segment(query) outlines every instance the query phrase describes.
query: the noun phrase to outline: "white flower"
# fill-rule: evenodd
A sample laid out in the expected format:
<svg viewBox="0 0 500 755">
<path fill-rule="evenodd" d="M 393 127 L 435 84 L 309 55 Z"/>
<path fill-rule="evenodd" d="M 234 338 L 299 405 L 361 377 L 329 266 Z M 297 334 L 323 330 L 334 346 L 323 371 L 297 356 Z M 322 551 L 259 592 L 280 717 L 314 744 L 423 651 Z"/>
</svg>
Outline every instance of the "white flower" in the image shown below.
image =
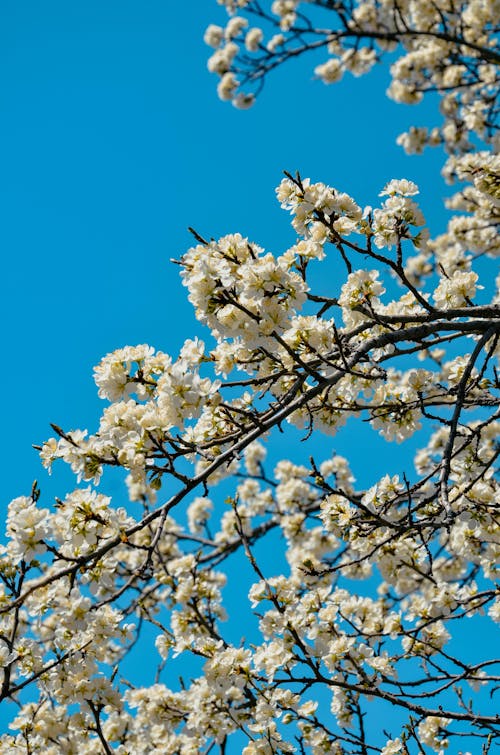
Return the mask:
<svg viewBox="0 0 500 755">
<path fill-rule="evenodd" d="M 389 195 L 390 196 L 398 195 L 405 196 L 412 196 L 418 194 L 419 192 L 418 186 L 413 182 L 406 179 L 392 179 L 384 188 L 380 193 L 379 196 Z"/>
<path fill-rule="evenodd" d="M 222 27 L 210 23 L 205 32 L 204 38 L 204 42 L 209 46 L 216 48 L 220 45 L 223 39 L 224 35 L 224 31 Z"/>
<path fill-rule="evenodd" d="M 398 738 L 394 740 L 389 740 L 383 748 L 380 755 L 397 755 L 403 752 L 403 745 L 401 740 Z"/>
<path fill-rule="evenodd" d="M 342 77 L 343 73 L 342 62 L 337 58 L 332 58 L 323 64 L 317 66 L 314 71 L 317 77 L 327 84 L 333 83 L 339 81 Z"/>
<path fill-rule="evenodd" d="M 456 270 L 451 277 L 443 277 L 432 295 L 436 306 L 443 309 L 458 308 L 467 305 L 468 301 L 473 299 L 476 293 L 478 286 L 476 286 L 478 278 L 477 274 L 473 272 L 464 272 Z"/>
<path fill-rule="evenodd" d="M 247 32 L 245 39 L 245 45 L 248 51 L 253 52 L 257 51 L 263 39 L 263 33 L 260 28 L 254 27 Z"/>
</svg>

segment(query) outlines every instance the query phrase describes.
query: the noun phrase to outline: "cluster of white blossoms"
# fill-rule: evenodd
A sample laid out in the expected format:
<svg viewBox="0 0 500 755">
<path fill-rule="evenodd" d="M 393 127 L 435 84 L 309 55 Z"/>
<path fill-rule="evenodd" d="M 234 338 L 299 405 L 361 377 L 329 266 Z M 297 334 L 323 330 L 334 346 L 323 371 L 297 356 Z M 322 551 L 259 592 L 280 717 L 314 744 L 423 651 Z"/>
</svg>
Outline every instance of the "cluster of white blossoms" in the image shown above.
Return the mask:
<svg viewBox="0 0 500 755">
<path fill-rule="evenodd" d="M 274 347 L 274 334 L 283 333 L 291 315 L 305 303 L 307 286 L 298 273 L 292 269 L 296 258 L 289 252 L 277 258 L 252 244 L 238 233 L 191 249 L 182 257 L 183 281 L 189 291 L 188 299 L 194 306 L 197 318 L 209 327 L 218 340 L 239 340 L 250 350 L 255 345 L 262 345 L 265 334 L 269 335 L 269 347 Z"/>
<path fill-rule="evenodd" d="M 432 88 L 441 92 L 444 123 L 441 129 L 413 128 L 399 139 L 405 149 L 419 153 L 425 144 L 444 144 L 449 154 L 444 174 L 462 187 L 448 202 L 452 215 L 446 233 L 430 238 L 417 202 L 418 187 L 408 179 L 392 179 L 366 209 L 337 187 L 287 174 L 276 190 L 278 201 L 289 214 L 296 239 L 286 251 L 272 254 L 237 233 L 197 244 L 180 258 L 182 281 L 207 338 L 186 340 L 177 358 L 144 344 L 106 355 L 94 372 L 99 397 L 106 402 L 97 431 L 59 429 L 39 450 L 46 468 L 62 459 L 75 473 L 78 487 L 51 503 L 36 488 L 10 502 L 0 560 L 0 700 L 17 702 L 8 733 L 0 734 L 0 755 L 40 754 L 193 755 L 200 752 L 406 755 L 492 753 L 500 737 L 500 723 L 493 705 L 500 669 L 487 640 L 500 618 L 500 533 L 499 438 L 500 278 L 483 271 L 499 253 L 500 165 L 494 150 L 499 55 L 494 47 L 500 15 L 499 2 L 438 2 L 380 0 L 350 4 L 277 0 L 273 4 L 227 0 L 228 25 L 208 27 L 205 41 L 215 49 L 208 67 L 220 76 L 219 95 L 244 108 L 254 100 L 247 86 L 289 57 L 318 44 L 330 55 L 315 74 L 329 84 L 348 71 L 360 76 L 399 43 L 405 55 L 392 65 L 391 97 L 412 103 Z M 351 433 L 364 421 L 387 442 L 409 443 L 414 460 L 396 471 L 390 457 L 363 459 L 367 486 L 358 485 L 348 460 L 325 446 L 324 436 L 339 433 L 347 421 Z M 123 470 L 129 494 L 114 500 L 106 493 L 107 468 Z M 315 30 L 304 14 L 318 5 L 334 19 L 331 29 Z M 320 265 L 329 289 L 315 292 L 310 272 Z M 464 627 L 479 637 L 482 642 L 463 642 Z M 285 441 L 293 458 L 281 458 Z M 144 671 L 138 679 L 129 657 Z"/>
<path fill-rule="evenodd" d="M 316 77 L 329 84 L 339 81 L 347 71 L 356 76 L 365 74 L 389 52 L 398 51 L 401 55 L 391 66 L 392 82 L 387 94 L 399 103 L 418 103 L 427 92 L 440 92 L 440 109 L 444 119 L 441 126 L 432 128 L 413 126 L 397 139 L 408 153 L 421 153 L 424 147 L 441 145 L 450 156 L 443 172 L 450 181 L 465 181 L 468 185 L 448 202 L 449 208 L 464 212 L 453 217 L 446 233 L 433 240 L 432 248 L 428 248 L 426 229 L 413 231 L 419 252 L 408 263 L 408 277 L 417 285 L 432 270 L 468 269 L 470 255 L 499 254 L 500 198 L 498 108 L 500 49 L 498 4 L 482 0 L 423 2 L 419 0 L 356 0 L 355 4 L 342 2 L 332 4 L 294 0 L 259 3 L 251 1 L 241 3 L 222 2 L 230 16 L 226 26 L 211 24 L 204 39 L 214 49 L 208 68 L 221 76 L 219 95 L 239 107 L 249 107 L 266 79 L 276 67 L 317 48 L 325 48 L 330 55 L 314 69 Z M 374 244 L 382 246 L 396 241 L 394 217 L 390 209 L 405 201 L 410 225 L 422 226 L 421 214 L 413 211 L 411 200 L 399 198 L 387 200 L 386 207 L 377 211 L 378 231 Z M 489 150 L 476 150 L 478 138 Z M 300 212 L 296 224 L 300 232 Z"/>
<path fill-rule="evenodd" d="M 498 67 L 500 62 L 498 21 L 499 11 L 496 3 L 482 0 L 441 0 L 431 3 L 414 0 L 357 0 L 353 2 L 326 3 L 307 0 L 293 0 L 232 2 L 222 2 L 230 16 L 227 26 L 211 24 L 207 30 L 204 41 L 214 49 L 208 64 L 209 70 L 220 75 L 219 95 L 239 107 L 248 107 L 254 103 L 255 94 L 270 71 L 291 59 L 321 47 L 329 54 L 314 70 L 316 77 L 329 84 L 339 81 L 347 71 L 355 76 L 364 75 L 389 52 L 398 51 L 401 55 L 391 66 L 392 81 L 388 93 L 395 101 L 410 104 L 419 102 L 426 92 L 438 91 L 442 94 L 441 111 L 445 118 L 442 126 L 431 130 L 414 126 L 400 139 L 406 150 L 418 152 L 426 145 L 443 144 L 451 154 L 466 153 L 472 148 L 471 133 L 478 134 L 482 140 L 495 142 L 495 120 L 499 112 L 495 103 L 499 86 Z"/>
</svg>

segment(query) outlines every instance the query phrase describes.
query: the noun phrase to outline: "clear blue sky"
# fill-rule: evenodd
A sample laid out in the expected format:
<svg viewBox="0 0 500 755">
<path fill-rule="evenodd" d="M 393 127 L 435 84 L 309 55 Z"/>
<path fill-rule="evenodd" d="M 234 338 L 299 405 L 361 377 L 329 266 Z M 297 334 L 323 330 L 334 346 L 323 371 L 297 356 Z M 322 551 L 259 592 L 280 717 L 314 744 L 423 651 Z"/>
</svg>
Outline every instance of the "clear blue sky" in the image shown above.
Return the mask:
<svg viewBox="0 0 500 755">
<path fill-rule="evenodd" d="M 434 187 L 440 155 L 408 159 L 394 143 L 397 134 L 412 123 L 429 121 L 428 110 L 397 106 L 383 96 L 389 77 L 386 69 L 359 80 L 349 77 L 339 86 L 327 87 L 312 79 L 313 60 L 300 61 L 273 75 L 254 110 L 241 113 L 215 97 L 216 78 L 206 71 L 207 49 L 201 39 L 208 22 L 225 22 L 225 12 L 214 2 L 167 3 L 163 0 L 73 0 L 4 0 L 0 16 L 0 179 L 2 272 L 0 301 L 4 356 L 0 389 L 4 399 L 3 497 L 5 504 L 14 496 L 27 492 L 36 476 L 45 492 L 61 495 L 71 482 L 60 469 L 56 480 L 49 481 L 30 445 L 50 436 L 50 420 L 68 429 L 82 426 L 94 431 L 101 407 L 91 378 L 92 368 L 106 352 L 127 344 L 146 342 L 173 353 L 197 329 L 175 267 L 168 262 L 190 246 L 189 224 L 208 237 L 239 231 L 279 254 L 293 239 L 288 219 L 273 197 L 284 168 L 352 192 L 361 203 L 372 203 L 386 180 L 404 175 Z"/>
</svg>

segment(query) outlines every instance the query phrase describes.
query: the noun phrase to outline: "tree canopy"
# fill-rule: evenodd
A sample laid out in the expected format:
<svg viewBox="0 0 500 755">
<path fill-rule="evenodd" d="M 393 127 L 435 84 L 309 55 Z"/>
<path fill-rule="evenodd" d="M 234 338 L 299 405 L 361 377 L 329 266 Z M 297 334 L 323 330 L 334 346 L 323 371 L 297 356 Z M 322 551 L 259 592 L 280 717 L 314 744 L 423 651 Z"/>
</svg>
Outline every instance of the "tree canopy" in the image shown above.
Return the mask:
<svg viewBox="0 0 500 755">
<path fill-rule="evenodd" d="M 242 108 L 251 106 L 275 68 L 319 48 L 326 54 L 314 74 L 329 85 L 348 72 L 361 76 L 388 56 L 393 79 L 388 94 L 399 102 L 416 103 L 428 92 L 438 92 L 443 123 L 433 128 L 413 127 L 398 140 L 409 153 L 440 145 L 447 154 L 443 174 L 457 189 L 447 203 L 453 216 L 441 234 L 431 237 L 418 202 L 419 188 L 408 178 L 392 178 L 365 209 L 341 188 L 287 172 L 275 193 L 290 217 L 297 241 L 278 255 L 237 233 L 210 240 L 193 230 L 194 243 L 177 262 L 188 297 L 207 336 L 186 340 L 177 358 L 147 345 L 127 346 L 105 356 L 94 372 L 99 396 L 107 402 L 95 433 L 52 426 L 55 434 L 38 450 L 46 468 L 62 459 L 77 476 L 77 488 L 45 508 L 37 485 L 10 503 L 0 562 L 0 654 L 3 665 L 0 698 L 19 702 L 11 733 L 0 736 L 0 753 L 93 753 L 189 755 L 196 753 L 331 753 L 345 755 L 493 752 L 500 735 L 500 720 L 495 710 L 500 664 L 488 639 L 500 618 L 498 440 L 499 431 L 500 277 L 495 280 L 500 212 L 500 161 L 497 155 L 500 4 L 486 0 L 278 1 L 219 1 L 229 12 L 227 26 L 210 25 L 204 39 L 213 49 L 207 67 L 219 76 L 218 95 Z M 311 452 L 311 438 L 341 433 L 355 421 L 368 423 L 389 444 L 418 441 L 413 461 L 401 475 L 388 475 L 384 457 L 369 458 L 378 482 L 360 490 L 346 457 Z M 125 471 L 129 501 L 111 499 L 100 487 L 109 467 Z M 138 650 L 156 672 L 154 684 L 131 683 L 126 664 Z M 280 457 L 280 438 L 299 432 L 302 462 Z M 313 290 L 313 271 L 336 269 L 328 294 Z M 245 589 L 225 597 L 225 580 L 236 570 Z"/>
</svg>

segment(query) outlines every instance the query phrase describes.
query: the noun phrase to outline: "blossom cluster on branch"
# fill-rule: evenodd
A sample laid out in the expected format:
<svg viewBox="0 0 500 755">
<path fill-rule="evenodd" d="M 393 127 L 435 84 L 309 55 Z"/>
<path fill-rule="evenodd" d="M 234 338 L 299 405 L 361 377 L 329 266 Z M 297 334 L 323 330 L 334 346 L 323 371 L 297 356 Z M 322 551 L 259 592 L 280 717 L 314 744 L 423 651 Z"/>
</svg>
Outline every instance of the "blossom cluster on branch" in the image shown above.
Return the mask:
<svg viewBox="0 0 500 755">
<path fill-rule="evenodd" d="M 55 435 L 39 449 L 46 468 L 62 459 L 78 477 L 76 489 L 44 506 L 38 486 L 10 503 L 0 561 L 0 700 L 16 700 L 19 707 L 8 734 L 0 735 L 0 755 L 40 753 L 191 755 L 210 752 L 408 755 L 489 751 L 500 742 L 500 720 L 492 704 L 500 679 L 500 661 L 483 642 L 464 649 L 459 632 L 489 632 L 500 621 L 499 436 L 500 277 L 479 278 L 477 258 L 498 256 L 500 164 L 494 150 L 494 97 L 499 57 L 494 45 L 500 9 L 497 2 L 300 2 L 280 0 L 267 12 L 259 3 L 227 0 L 225 7 L 278 26 L 280 37 L 269 40 L 244 17 L 232 15 L 226 28 L 210 26 L 205 39 L 216 48 L 209 66 L 221 75 L 220 94 L 248 105 L 250 95 L 236 89 L 263 78 L 272 67 L 312 47 L 326 47 L 331 57 L 316 73 L 329 83 L 346 70 L 361 74 L 397 43 L 405 54 L 393 67 L 392 97 L 409 102 L 431 87 L 441 92 L 446 124 L 439 133 L 418 140 L 444 143 L 450 154 L 445 172 L 462 183 L 449 205 L 455 211 L 445 233 L 430 239 L 413 181 L 393 178 L 366 209 L 339 188 L 288 173 L 277 188 L 278 203 L 290 214 L 297 241 L 279 255 L 236 233 L 208 241 L 194 231 L 196 244 L 178 260 L 184 287 L 208 338 L 186 340 L 177 358 L 144 344 L 109 353 L 94 370 L 98 394 L 107 403 L 95 433 L 53 426 Z M 307 451 L 310 436 L 335 435 L 346 422 L 365 421 L 389 443 L 418 439 L 413 468 L 389 475 L 382 459 L 371 459 L 374 481 L 366 490 L 357 485 L 349 460 L 340 455 Z M 298 431 L 303 441 L 301 463 L 276 458 L 275 439 Z M 128 500 L 112 501 L 103 488 L 107 467 L 125 470 Z M 128 656 L 147 647 L 148 682 L 139 684 L 126 673 Z M 337 273 L 327 294 L 313 291 L 310 271 L 333 263 Z M 303 5 L 331 14 L 336 26 L 318 31 L 302 13 Z M 234 569 L 250 575 L 248 586 L 229 596 L 223 590 Z M 483 143 L 472 151 L 469 131 Z"/>
<path fill-rule="evenodd" d="M 315 76 L 329 84 L 339 81 L 347 71 L 355 76 L 365 75 L 388 53 L 396 51 L 402 55 L 391 65 L 392 82 L 387 94 L 396 101 L 411 104 L 418 103 L 427 92 L 437 92 L 442 95 L 441 106 L 444 122 L 442 127 L 433 129 L 414 128 L 401 139 L 408 151 L 420 151 L 425 144 L 443 144 L 449 152 L 462 154 L 471 150 L 470 133 L 478 134 L 485 141 L 497 143 L 499 66 L 500 60 L 498 10 L 496 3 L 485 0 L 326 0 L 276 0 L 270 3 L 257 0 L 220 0 L 231 16 L 226 26 L 211 24 L 205 33 L 205 42 L 215 50 L 208 61 L 209 70 L 220 76 L 218 91 L 220 97 L 244 108 L 252 105 L 269 72 L 291 59 L 318 50 L 324 51 L 326 59 L 314 68 Z"/>
</svg>

